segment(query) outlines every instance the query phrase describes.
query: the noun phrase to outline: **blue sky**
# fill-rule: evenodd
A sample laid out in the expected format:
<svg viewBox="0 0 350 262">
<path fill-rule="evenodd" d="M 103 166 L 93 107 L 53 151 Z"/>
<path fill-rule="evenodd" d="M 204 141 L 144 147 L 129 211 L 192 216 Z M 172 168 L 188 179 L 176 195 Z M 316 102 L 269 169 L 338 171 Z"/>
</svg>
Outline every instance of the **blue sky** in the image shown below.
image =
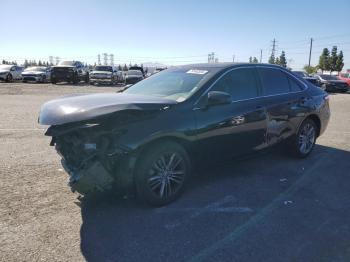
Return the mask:
<svg viewBox="0 0 350 262">
<path fill-rule="evenodd" d="M 182 64 L 194 62 L 206 62 L 208 52 L 214 52 L 220 61 L 231 61 L 234 54 L 236 61 L 248 61 L 250 56 L 260 57 L 260 49 L 263 49 L 263 62 L 266 62 L 270 53 L 273 38 L 277 39 L 277 52 L 285 51 L 291 67 L 300 68 L 308 62 L 309 41 L 310 37 L 315 38 L 312 63 L 316 64 L 323 47 L 330 47 L 335 44 L 344 52 L 346 68 L 350 68 L 350 0 L 325 1 L 321 0 L 313 1 L 297 0 L 281 1 L 263 0 L 238 1 L 188 0 L 167 1 L 163 0 L 135 0 L 131 1 L 93 0 L 80 1 L 69 0 L 49 1 L 1 0 L 1 9 L 8 12 L 1 12 L 2 30 L 0 38 L 0 59 L 10 59 L 20 61 L 25 58 L 48 60 L 48 56 L 58 56 L 64 59 L 74 59 L 92 63 L 97 60 L 97 54 L 106 52 L 114 54 L 116 63 L 158 62 L 168 64 Z"/>
</svg>

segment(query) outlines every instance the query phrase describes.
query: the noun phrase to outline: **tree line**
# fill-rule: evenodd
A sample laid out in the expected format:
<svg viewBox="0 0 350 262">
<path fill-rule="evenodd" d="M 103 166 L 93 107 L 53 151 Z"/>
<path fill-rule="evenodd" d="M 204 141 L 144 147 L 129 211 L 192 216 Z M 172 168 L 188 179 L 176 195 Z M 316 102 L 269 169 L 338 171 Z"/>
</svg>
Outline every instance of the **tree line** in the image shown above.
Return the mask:
<svg viewBox="0 0 350 262">
<path fill-rule="evenodd" d="M 329 71 L 330 73 L 335 72 L 341 72 L 344 66 L 344 58 L 343 53 L 341 50 L 338 54 L 338 51 L 337 46 L 333 46 L 331 52 L 330 52 L 328 48 L 324 48 L 319 58 L 319 64 L 315 66 L 311 66 L 305 65 L 304 68 L 305 71 L 310 74 L 315 73 L 319 70 L 323 72 L 325 71 Z"/>
<path fill-rule="evenodd" d="M 268 63 L 270 64 L 274 64 L 279 65 L 286 68 L 287 66 L 287 61 L 285 51 L 282 51 L 279 57 L 275 57 L 274 53 L 273 52 L 269 58 Z M 258 63 L 258 59 L 255 57 L 249 57 L 249 63 Z"/>
</svg>

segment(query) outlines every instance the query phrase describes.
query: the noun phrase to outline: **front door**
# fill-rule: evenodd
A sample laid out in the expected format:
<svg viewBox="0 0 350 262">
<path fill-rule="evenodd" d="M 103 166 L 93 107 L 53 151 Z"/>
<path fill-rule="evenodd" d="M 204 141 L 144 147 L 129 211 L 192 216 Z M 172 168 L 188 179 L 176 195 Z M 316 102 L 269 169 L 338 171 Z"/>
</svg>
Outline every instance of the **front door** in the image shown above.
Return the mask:
<svg viewBox="0 0 350 262">
<path fill-rule="evenodd" d="M 197 144 L 201 154 L 211 160 L 226 159 L 239 154 L 243 154 L 255 149 L 265 146 L 266 124 L 266 110 L 260 103 L 260 93 L 255 67 L 248 67 L 246 68 L 235 68 L 228 72 L 224 73 L 208 92 L 213 91 L 219 91 L 229 93 L 233 101 L 228 104 L 208 106 L 203 106 L 196 108 L 195 113 L 197 129 Z M 202 99 L 207 99 L 207 92 L 202 97 Z"/>
</svg>

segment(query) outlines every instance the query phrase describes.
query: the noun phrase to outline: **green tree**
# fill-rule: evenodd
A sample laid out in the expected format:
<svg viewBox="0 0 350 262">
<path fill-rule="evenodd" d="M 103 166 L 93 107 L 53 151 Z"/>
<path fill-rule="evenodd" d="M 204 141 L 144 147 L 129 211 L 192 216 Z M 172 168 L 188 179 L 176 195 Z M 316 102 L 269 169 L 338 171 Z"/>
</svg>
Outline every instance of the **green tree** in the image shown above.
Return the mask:
<svg viewBox="0 0 350 262">
<path fill-rule="evenodd" d="M 333 46 L 331 52 L 330 58 L 329 61 L 330 61 L 329 64 L 329 70 L 331 74 L 333 71 L 336 71 L 336 65 L 338 57 L 337 52 L 337 46 Z"/>
<path fill-rule="evenodd" d="M 122 71 L 122 67 L 119 63 L 118 67 L 118 71 Z"/>
<path fill-rule="evenodd" d="M 126 64 L 124 64 L 123 71 L 128 71 L 128 68 Z"/>
<path fill-rule="evenodd" d="M 320 57 L 319 56 L 319 61 L 318 68 L 322 70 L 322 74 L 323 72 L 323 71 L 331 69 L 330 68 L 330 59 L 329 52 L 328 48 L 324 48 Z"/>
<path fill-rule="evenodd" d="M 249 63 L 252 63 L 252 57 L 250 55 L 249 59 Z"/>
<path fill-rule="evenodd" d="M 286 58 L 285 53 L 283 50 L 279 58 L 279 65 L 281 65 L 281 66 L 286 68 L 287 66 L 287 62 Z"/>
<path fill-rule="evenodd" d="M 275 59 L 275 64 L 278 65 L 280 65 L 280 61 L 278 57 Z"/>
<path fill-rule="evenodd" d="M 317 67 L 311 66 L 312 65 L 308 66 L 310 65 L 305 65 L 303 68 L 306 73 L 311 74 L 312 74 L 317 72 Z"/>
<path fill-rule="evenodd" d="M 275 64 L 276 63 L 274 54 L 272 53 L 268 61 L 269 64 Z"/>
<path fill-rule="evenodd" d="M 341 50 L 339 54 L 337 57 L 336 65 L 335 68 L 335 72 L 336 70 L 339 74 L 340 70 L 341 72 L 344 66 L 343 56 L 343 52 Z"/>
<path fill-rule="evenodd" d="M 258 60 L 255 56 L 252 61 L 254 63 L 258 63 Z"/>
</svg>

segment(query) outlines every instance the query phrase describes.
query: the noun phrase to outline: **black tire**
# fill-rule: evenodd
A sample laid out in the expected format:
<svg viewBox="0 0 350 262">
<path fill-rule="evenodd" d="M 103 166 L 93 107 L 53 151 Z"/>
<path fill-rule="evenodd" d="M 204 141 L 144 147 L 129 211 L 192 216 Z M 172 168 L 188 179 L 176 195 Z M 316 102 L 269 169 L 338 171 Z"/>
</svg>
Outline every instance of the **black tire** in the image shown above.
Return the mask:
<svg viewBox="0 0 350 262">
<path fill-rule="evenodd" d="M 296 135 L 291 138 L 290 144 L 290 148 L 294 156 L 301 158 L 304 158 L 308 156 L 312 151 L 316 142 L 317 136 L 319 131 L 317 126 L 314 121 L 310 118 L 307 118 L 302 122 Z"/>
<path fill-rule="evenodd" d="M 79 80 L 79 78 L 77 74 L 74 74 L 72 83 L 74 84 L 78 84 Z"/>
<path fill-rule="evenodd" d="M 40 82 L 43 83 L 47 82 L 46 81 L 46 76 L 44 76 L 46 75 L 42 76 L 42 78 Z"/>
<path fill-rule="evenodd" d="M 85 83 L 89 83 L 89 74 L 87 73 L 85 77 Z"/>
<path fill-rule="evenodd" d="M 170 203 L 179 197 L 182 193 L 184 191 L 191 167 L 189 158 L 187 153 L 181 145 L 170 141 L 155 144 L 144 151 L 137 162 L 134 176 L 137 195 L 139 200 L 143 201 L 152 206 L 161 206 Z"/>
<path fill-rule="evenodd" d="M 52 84 L 56 84 L 57 82 L 58 81 L 54 78 L 52 78 L 51 81 Z"/>
<path fill-rule="evenodd" d="M 8 74 L 6 77 L 6 80 L 4 81 L 8 82 L 12 82 L 13 80 L 12 74 Z"/>
</svg>

